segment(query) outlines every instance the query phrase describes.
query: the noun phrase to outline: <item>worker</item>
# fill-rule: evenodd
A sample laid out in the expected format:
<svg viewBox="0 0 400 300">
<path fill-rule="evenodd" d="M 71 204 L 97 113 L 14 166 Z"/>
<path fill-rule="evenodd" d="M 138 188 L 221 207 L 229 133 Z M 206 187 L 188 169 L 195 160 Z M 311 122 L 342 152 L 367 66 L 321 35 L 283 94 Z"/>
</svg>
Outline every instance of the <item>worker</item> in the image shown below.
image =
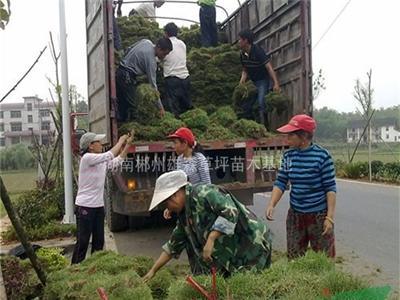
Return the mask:
<svg viewBox="0 0 400 300">
<path fill-rule="evenodd" d="M 165 24 L 164 30 L 165 36 L 171 40 L 173 49 L 165 58 L 163 62 L 163 69 L 166 97 L 166 101 L 165 105 L 166 109 L 172 113 L 177 117 L 181 114 L 193 108 L 190 93 L 190 78 L 186 63 L 186 46 L 184 42 L 177 38 L 178 28 L 176 24 L 172 23 Z"/>
<path fill-rule="evenodd" d="M 144 281 L 150 280 L 160 268 L 173 258 L 178 258 L 182 251 L 186 249 L 192 273 L 196 275 L 210 272 L 210 266 L 215 266 L 220 274 L 227 276 L 236 271 L 250 269 L 261 270 L 270 266 L 271 258 L 271 248 L 270 233 L 266 225 L 260 221 L 243 205 L 233 196 L 222 188 L 215 185 L 207 184 L 192 185 L 188 182 L 186 174 L 181 169 L 162 174 L 156 181 L 154 194 L 149 208 L 149 212 L 159 205 L 165 204 L 169 210 L 178 214 L 177 223 L 168 242 L 162 247 L 163 251 L 155 263 L 144 277 Z"/>
<path fill-rule="evenodd" d="M 336 199 L 336 186 L 334 165 L 331 156 L 328 151 L 312 142 L 313 134 L 316 128 L 316 122 L 312 117 L 305 115 L 295 115 L 288 124 L 277 129 L 280 132 L 288 135 L 288 143 L 291 149 L 285 152 L 282 161 L 273 189 L 270 202 L 266 209 L 266 218 L 272 221 L 274 209 L 283 195 L 288 183 L 291 187 L 290 196 L 290 206 L 286 220 L 287 232 L 287 253 L 289 258 L 294 258 L 305 254 L 309 243 L 314 251 L 322 251 L 331 257 L 335 257 L 334 228 L 334 223 Z"/>
<path fill-rule="evenodd" d="M 129 13 L 129 16 L 139 16 L 149 18 L 155 17 L 156 15 L 156 8 L 160 8 L 165 2 L 166 1 L 155 1 L 152 3 L 144 3 L 140 4 L 137 8 L 132 9 Z"/>
<path fill-rule="evenodd" d="M 132 119 L 137 119 L 141 116 L 137 116 L 136 104 L 134 98 L 137 84 L 136 77 L 142 75 L 146 75 L 153 88 L 158 91 L 156 80 L 157 62 L 156 57 L 161 60 L 163 60 L 167 54 L 172 51 L 172 44 L 170 40 L 166 38 L 160 38 L 155 45 L 149 39 L 142 39 L 131 46 L 123 59 L 122 59 L 116 72 L 117 100 L 118 98 L 117 109 L 118 113 L 117 117 L 119 122 L 123 122 Z M 161 115 L 163 117 L 165 110 L 159 97 L 157 105 Z"/>
<path fill-rule="evenodd" d="M 216 0 L 198 0 L 198 4 L 200 5 L 199 17 L 200 21 L 201 41 L 201 45 L 204 47 L 213 47 L 217 46 L 218 42 L 218 30 L 216 22 Z"/>
<path fill-rule="evenodd" d="M 101 142 L 105 137 L 105 134 L 96 134 L 92 132 L 87 132 L 81 137 L 80 142 L 81 158 L 79 168 L 79 175 L 78 190 L 75 202 L 77 222 L 77 238 L 72 258 L 72 264 L 81 263 L 85 258 L 89 243 L 90 237 L 92 235 L 92 241 L 91 252 L 99 251 L 103 249 L 104 243 L 104 201 L 103 197 L 105 180 L 107 169 L 114 169 L 121 165 L 126 156 L 134 135 L 124 135 L 120 137 L 116 145 L 107 152 L 102 153 L 103 146 Z"/>
<path fill-rule="evenodd" d="M 271 56 L 266 53 L 262 48 L 254 43 L 254 33 L 250 30 L 246 29 L 239 33 L 239 46 L 241 50 L 240 57 L 241 63 L 243 67 L 240 82 L 240 84 L 244 84 L 249 77 L 256 87 L 257 89 L 257 104 L 259 113 L 258 120 L 260 124 L 267 124 L 266 108 L 265 97 L 271 90 L 271 79 L 272 81 L 272 90 L 280 93 L 279 81 L 271 63 Z M 252 118 L 253 110 L 253 102 L 245 103 L 244 110 L 244 118 Z"/>
<path fill-rule="evenodd" d="M 193 133 L 189 128 L 181 127 L 172 134 L 167 137 L 174 141 L 174 147 L 175 151 L 178 156 L 176 163 L 177 170 L 183 170 L 187 176 L 189 181 L 192 185 L 201 184 L 211 184 L 209 168 L 208 162 L 205 156 L 203 155 L 201 147 L 197 142 Z M 167 207 L 164 211 L 164 219 L 171 219 L 171 213 Z"/>
</svg>

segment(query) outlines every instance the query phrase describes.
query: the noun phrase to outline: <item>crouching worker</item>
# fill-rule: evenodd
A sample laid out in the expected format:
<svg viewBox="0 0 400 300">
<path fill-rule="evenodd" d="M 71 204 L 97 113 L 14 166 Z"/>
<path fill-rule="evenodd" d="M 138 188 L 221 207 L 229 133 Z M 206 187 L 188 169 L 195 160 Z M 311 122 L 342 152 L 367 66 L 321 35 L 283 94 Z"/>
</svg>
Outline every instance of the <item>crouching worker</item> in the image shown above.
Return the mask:
<svg viewBox="0 0 400 300">
<path fill-rule="evenodd" d="M 172 258 L 177 258 L 184 249 L 186 249 L 192 273 L 196 275 L 204 273 L 208 275 L 213 264 L 222 275 L 229 276 L 232 272 L 252 268 L 259 270 L 269 267 L 271 262 L 271 250 L 270 233 L 266 225 L 260 221 L 243 205 L 236 200 L 230 193 L 215 185 L 205 184 L 191 185 L 187 180 L 186 174 L 181 170 L 164 173 L 157 179 L 154 193 L 149 210 L 164 202 L 170 211 L 177 213 L 178 219 L 169 241 L 163 247 L 163 252 L 144 278 L 145 282 L 151 279 L 156 273 L 161 268 Z"/>
<path fill-rule="evenodd" d="M 128 135 L 122 135 L 116 145 L 108 152 L 102 153 L 103 146 L 100 141 L 105 138 L 105 134 L 96 134 L 91 132 L 87 132 L 80 138 L 80 147 L 82 156 L 80 161 L 79 174 L 78 190 L 75 203 L 76 207 L 77 227 L 77 239 L 73 254 L 71 264 L 81 263 L 85 258 L 88 247 L 91 234 L 92 236 L 92 243 L 91 252 L 102 250 L 104 245 L 104 201 L 103 197 L 105 180 L 107 169 L 113 169 L 121 165 L 127 155 L 128 149 L 134 136 Z"/>
</svg>

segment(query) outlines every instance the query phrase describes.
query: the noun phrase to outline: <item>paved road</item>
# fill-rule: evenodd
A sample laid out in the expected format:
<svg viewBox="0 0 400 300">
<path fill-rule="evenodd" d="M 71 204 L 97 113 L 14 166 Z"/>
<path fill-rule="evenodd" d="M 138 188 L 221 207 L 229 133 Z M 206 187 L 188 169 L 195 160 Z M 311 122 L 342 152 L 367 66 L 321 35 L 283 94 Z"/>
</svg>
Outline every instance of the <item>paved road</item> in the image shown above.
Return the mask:
<svg viewBox="0 0 400 300">
<path fill-rule="evenodd" d="M 337 255 L 347 257 L 351 256 L 356 264 L 362 262 L 366 268 L 380 272 L 387 282 L 399 287 L 399 255 L 399 217 L 400 187 L 350 181 L 338 180 L 338 192 L 335 230 L 337 246 Z M 288 192 L 284 195 L 275 211 L 275 221 L 268 223 L 274 234 L 274 242 L 275 248 L 286 249 L 285 219 L 288 207 Z M 270 193 L 256 195 L 254 206 L 250 207 L 258 216 L 263 217 L 266 204 L 270 199 Z M 355 265 L 354 270 L 360 272 Z"/>
<path fill-rule="evenodd" d="M 372 275 L 380 278 L 375 283 L 389 283 L 395 286 L 399 287 L 399 198 L 400 188 L 393 186 L 378 185 L 338 180 L 338 193 L 335 231 L 337 244 L 337 256 L 344 257 L 351 272 L 363 275 Z M 160 252 L 161 245 L 167 240 L 172 228 L 169 226 L 159 227 L 115 234 L 116 247 L 120 253 L 131 255 L 143 254 L 157 257 Z M 274 249 L 286 250 L 285 220 L 288 207 L 288 192 L 284 196 L 275 211 L 275 221 L 268 223 L 274 234 Z M 256 194 L 254 198 L 254 205 L 249 208 L 265 220 L 264 213 L 266 204 L 270 199 L 270 193 Z M 186 260 L 185 255 L 180 260 Z"/>
</svg>

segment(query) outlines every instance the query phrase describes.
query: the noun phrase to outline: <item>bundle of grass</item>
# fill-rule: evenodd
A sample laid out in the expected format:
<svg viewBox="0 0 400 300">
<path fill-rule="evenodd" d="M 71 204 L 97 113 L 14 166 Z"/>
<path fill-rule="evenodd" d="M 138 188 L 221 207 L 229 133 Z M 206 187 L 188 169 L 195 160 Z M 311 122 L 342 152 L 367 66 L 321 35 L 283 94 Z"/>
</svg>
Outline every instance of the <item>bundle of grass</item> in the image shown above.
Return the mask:
<svg viewBox="0 0 400 300">
<path fill-rule="evenodd" d="M 231 126 L 237 119 L 235 112 L 231 106 L 223 106 L 219 108 L 216 111 L 210 115 L 210 121 L 217 124 L 227 127 Z"/>
<path fill-rule="evenodd" d="M 162 132 L 164 136 L 164 138 L 168 135 L 176 131 L 178 128 L 183 127 L 185 126 L 184 122 L 181 120 L 176 119 L 172 113 L 166 112 L 165 116 L 162 119 L 159 124 L 160 129 Z"/>
<path fill-rule="evenodd" d="M 165 137 L 160 127 L 161 126 L 142 125 L 137 122 L 128 122 L 120 126 L 119 130 L 119 134 L 122 135 L 132 131 L 133 130 L 135 131 L 135 135 L 134 140 L 137 141 L 156 141 L 163 140 Z"/>
<path fill-rule="evenodd" d="M 132 119 L 144 125 L 152 125 L 158 122 L 161 118 L 159 109 L 157 105 L 159 97 L 158 93 L 151 85 L 147 84 L 140 84 L 137 88 L 135 95 L 135 101 L 136 113 L 132 116 Z"/>
<path fill-rule="evenodd" d="M 268 136 L 268 133 L 264 125 L 258 123 L 254 121 L 245 119 L 240 119 L 234 123 L 232 127 L 232 131 L 241 137 L 252 138 L 256 139 L 266 137 Z"/>
<path fill-rule="evenodd" d="M 44 291 L 43 299 L 98 299 L 97 289 L 101 287 L 104 288 L 110 299 L 153 299 L 150 288 L 145 284 L 139 274 L 143 274 L 149 269 L 153 262 L 150 258 L 141 257 L 135 258 L 119 255 L 113 252 L 101 251 L 94 254 L 79 265 L 74 265 L 51 274 L 48 279 L 48 283 Z"/>
<path fill-rule="evenodd" d="M 211 123 L 206 132 L 202 137 L 205 140 L 229 140 L 238 138 L 238 136 L 227 127 L 225 127 L 219 124 L 213 123 Z"/>
<path fill-rule="evenodd" d="M 186 126 L 193 130 L 206 131 L 208 126 L 209 126 L 209 118 L 206 112 L 200 108 L 196 108 L 188 111 L 180 115 L 181 120 L 186 124 Z"/>
<path fill-rule="evenodd" d="M 242 114 L 243 112 L 243 105 L 248 102 L 253 100 L 257 95 L 257 90 L 255 86 L 251 81 L 247 81 L 246 83 L 237 85 L 234 90 L 232 94 L 232 101 L 234 108 L 234 109 L 238 115 Z"/>
<path fill-rule="evenodd" d="M 237 84 L 241 71 L 239 55 L 239 50 L 235 47 L 228 44 L 224 44 L 217 47 L 192 49 L 188 55 L 188 67 L 191 75 L 192 93 L 192 98 L 194 106 L 198 107 L 213 104 L 218 106 L 231 104 L 231 96 L 234 89 Z"/>
<path fill-rule="evenodd" d="M 122 43 L 123 49 L 126 49 L 136 42 L 142 39 L 148 39 L 154 42 L 163 36 L 163 30 L 159 27 L 158 23 L 142 17 L 138 16 L 133 16 L 129 17 L 125 16 L 123 17 L 117 18 L 117 22 Z"/>
<path fill-rule="evenodd" d="M 168 290 L 173 282 L 175 281 L 175 279 L 171 272 L 167 269 L 163 269 L 156 273 L 156 274 L 154 278 L 148 282 L 148 284 L 152 292 L 152 295 L 154 299 L 166 299 L 168 294 Z"/>
<path fill-rule="evenodd" d="M 280 115 L 289 109 L 290 102 L 288 98 L 284 95 L 282 93 L 276 92 L 271 92 L 266 95 L 265 99 L 266 103 L 266 107 L 268 111 L 272 112 L 276 109 L 277 114 Z"/>
</svg>

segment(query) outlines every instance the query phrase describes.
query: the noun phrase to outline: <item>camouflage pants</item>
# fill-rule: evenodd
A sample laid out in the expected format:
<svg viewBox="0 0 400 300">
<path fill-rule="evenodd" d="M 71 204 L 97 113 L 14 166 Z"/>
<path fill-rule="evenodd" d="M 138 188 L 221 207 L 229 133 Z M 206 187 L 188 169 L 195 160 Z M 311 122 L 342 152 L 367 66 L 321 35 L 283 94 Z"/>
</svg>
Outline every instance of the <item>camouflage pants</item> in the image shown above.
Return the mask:
<svg viewBox="0 0 400 300">
<path fill-rule="evenodd" d="M 333 231 L 329 234 L 322 236 L 326 212 L 326 211 L 315 213 L 303 213 L 297 212 L 290 208 L 288 212 L 286 223 L 287 231 L 287 252 L 289 258 L 294 258 L 305 254 L 309 244 L 314 251 L 323 251 L 330 257 L 335 257 L 335 252 L 334 233 Z"/>
</svg>

